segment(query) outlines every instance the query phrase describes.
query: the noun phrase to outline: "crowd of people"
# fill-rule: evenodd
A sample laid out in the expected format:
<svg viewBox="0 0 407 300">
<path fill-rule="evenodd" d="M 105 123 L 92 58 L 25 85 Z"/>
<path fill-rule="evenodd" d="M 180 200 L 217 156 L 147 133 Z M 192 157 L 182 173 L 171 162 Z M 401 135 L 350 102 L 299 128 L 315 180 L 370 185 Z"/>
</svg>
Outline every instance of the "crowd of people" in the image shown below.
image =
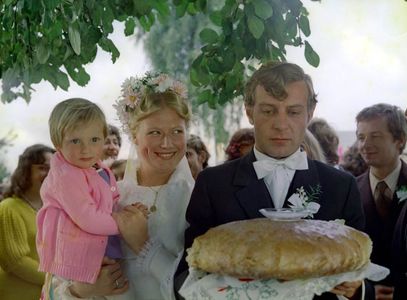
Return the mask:
<svg viewBox="0 0 407 300">
<path fill-rule="evenodd" d="M 373 241 L 372 262 L 388 268 L 391 274 L 380 282 L 362 281 L 344 282 L 314 299 L 407 299 L 407 164 L 401 159 L 407 138 L 407 112 L 398 107 L 381 103 L 363 109 L 356 117 L 356 140 L 341 159 L 338 154 L 339 137 L 326 120 L 312 117 L 318 101 L 311 78 L 297 64 L 272 62 L 261 66 L 247 82 L 244 101 L 246 113 L 252 128 L 243 128 L 235 132 L 225 150 L 226 160 L 219 165 L 209 166 L 210 153 L 202 138 L 189 133 L 191 111 L 185 85 L 163 73 L 148 73 L 140 78 L 130 78 L 123 83 L 120 97 L 114 105 L 124 133 L 132 143 L 127 159 L 118 159 L 122 141 L 120 129 L 106 123 L 106 117 L 99 107 L 88 99 L 74 98 L 65 100 L 56 105 L 49 118 L 49 131 L 54 148 L 38 144 L 29 147 L 20 155 L 17 166 L 2 193 L 0 205 L 0 296 L 4 300 L 31 299 L 182 299 L 178 292 L 189 272 L 185 257 L 195 238 L 216 226 L 234 221 L 263 217 L 258 210 L 267 207 L 283 208 L 288 206 L 287 200 L 297 188 L 319 186 L 323 192 L 319 196 L 320 209 L 313 217 L 318 220 L 343 219 L 347 225 L 367 233 Z M 272 165 L 273 172 L 267 171 L 267 165 Z"/>
</svg>

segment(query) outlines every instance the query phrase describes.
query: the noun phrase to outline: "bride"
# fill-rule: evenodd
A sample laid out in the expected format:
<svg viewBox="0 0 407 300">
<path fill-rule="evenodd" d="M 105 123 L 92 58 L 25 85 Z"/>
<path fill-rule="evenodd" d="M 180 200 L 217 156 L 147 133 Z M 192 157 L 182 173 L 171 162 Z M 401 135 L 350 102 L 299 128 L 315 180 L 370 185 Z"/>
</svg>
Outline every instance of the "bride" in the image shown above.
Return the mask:
<svg viewBox="0 0 407 300">
<path fill-rule="evenodd" d="M 130 137 L 133 143 L 127 164 L 124 180 L 119 183 L 121 199 L 120 206 L 125 207 L 135 202 L 141 202 L 149 208 L 148 227 L 149 239 L 137 254 L 123 242 L 124 258 L 124 269 L 130 284 L 129 290 L 124 294 L 115 297 L 115 299 L 175 299 L 173 289 L 173 277 L 179 261 L 183 255 L 184 231 L 187 225 L 185 218 L 185 213 L 194 183 L 185 155 L 186 149 L 186 131 L 191 116 L 190 109 L 186 101 L 186 91 L 183 85 L 164 74 L 147 74 L 142 79 L 131 78 L 125 81 L 122 87 L 122 97 L 115 106 L 124 130 Z"/>
<path fill-rule="evenodd" d="M 122 245 L 124 257 L 121 262 L 122 268 L 113 260 L 105 258 L 97 280 L 93 285 L 77 282 L 53 282 L 55 299 L 114 299 L 161 300 L 174 299 L 173 278 L 179 261 L 183 255 L 184 231 L 187 226 L 185 214 L 194 183 L 185 155 L 186 151 L 186 133 L 191 114 L 184 85 L 164 74 L 147 74 L 141 78 L 131 77 L 123 83 L 121 96 L 115 105 L 120 120 L 132 143 L 123 181 L 118 183 L 120 192 L 120 207 L 136 217 L 132 218 L 121 217 L 119 213 L 115 218 L 124 241 Z M 148 238 L 139 232 L 144 232 L 145 218 L 136 215 L 142 215 L 136 206 L 131 205 L 139 201 L 149 209 L 147 224 Z M 124 277 L 121 268 L 125 272 Z"/>
</svg>

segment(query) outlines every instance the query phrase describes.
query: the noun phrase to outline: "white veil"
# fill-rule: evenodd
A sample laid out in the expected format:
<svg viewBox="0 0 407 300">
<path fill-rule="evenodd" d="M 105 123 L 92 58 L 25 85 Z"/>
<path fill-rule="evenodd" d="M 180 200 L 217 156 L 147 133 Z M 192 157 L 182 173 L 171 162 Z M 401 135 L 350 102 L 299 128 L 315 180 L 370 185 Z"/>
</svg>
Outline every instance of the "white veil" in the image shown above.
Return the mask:
<svg viewBox="0 0 407 300">
<path fill-rule="evenodd" d="M 124 182 L 132 181 L 137 178 L 137 168 L 138 170 L 140 164 L 138 159 L 137 148 L 137 147 L 134 142 L 131 142 L 131 145 L 128 157 L 127 159 L 125 171 L 123 179 Z"/>
</svg>

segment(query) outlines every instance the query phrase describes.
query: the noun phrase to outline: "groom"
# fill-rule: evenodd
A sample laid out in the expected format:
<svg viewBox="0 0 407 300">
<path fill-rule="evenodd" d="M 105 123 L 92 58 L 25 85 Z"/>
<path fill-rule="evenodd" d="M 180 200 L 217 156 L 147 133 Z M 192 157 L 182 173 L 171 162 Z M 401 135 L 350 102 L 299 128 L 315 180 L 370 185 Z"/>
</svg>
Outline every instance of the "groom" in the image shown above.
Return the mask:
<svg viewBox="0 0 407 300">
<path fill-rule="evenodd" d="M 315 192 L 315 201 L 322 205 L 313 218 L 323 220 L 345 219 L 346 224 L 360 230 L 364 229 L 364 217 L 358 189 L 356 182 L 352 176 L 320 162 L 307 159 L 306 155 L 300 149 L 308 122 L 312 117 L 317 102 L 311 79 L 299 66 L 291 63 L 284 62 L 264 65 L 253 74 L 246 87 L 245 96 L 245 109 L 250 122 L 254 126 L 255 136 L 255 147 L 248 155 L 225 164 L 203 170 L 198 176 L 185 217 L 190 225 L 185 234 L 185 249 L 191 247 L 194 238 L 205 233 L 211 227 L 234 221 L 262 217 L 258 209 L 270 207 L 287 207 L 287 199 L 299 188 L 303 187 L 308 193 Z M 337 287 L 330 293 L 326 293 L 314 299 L 338 299 L 337 295 L 347 296 L 339 299 L 362 299 L 367 291 L 361 281 L 344 283 Z M 183 259 L 178 270 L 178 274 L 188 268 Z"/>
</svg>

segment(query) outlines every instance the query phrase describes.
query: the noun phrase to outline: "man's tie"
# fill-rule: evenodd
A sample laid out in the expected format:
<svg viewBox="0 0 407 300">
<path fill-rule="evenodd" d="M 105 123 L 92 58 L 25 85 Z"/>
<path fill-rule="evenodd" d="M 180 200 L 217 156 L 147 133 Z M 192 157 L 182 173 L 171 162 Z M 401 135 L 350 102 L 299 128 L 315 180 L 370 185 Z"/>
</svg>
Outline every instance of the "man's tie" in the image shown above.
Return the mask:
<svg viewBox="0 0 407 300">
<path fill-rule="evenodd" d="M 388 219 L 390 213 L 392 201 L 392 193 L 390 189 L 387 185 L 385 181 L 380 181 L 376 186 L 374 197 L 377 209 L 378 212 L 382 219 Z"/>
<path fill-rule="evenodd" d="M 253 165 L 257 175 L 258 179 L 264 179 L 266 183 L 271 189 L 270 193 L 276 208 L 280 208 L 284 205 L 284 200 L 290 184 L 290 179 L 293 179 L 289 175 L 287 171 L 290 170 L 304 170 L 308 169 L 308 163 L 306 153 L 298 151 L 289 157 L 285 159 L 279 160 L 271 158 L 266 159 L 253 162 Z"/>
</svg>

